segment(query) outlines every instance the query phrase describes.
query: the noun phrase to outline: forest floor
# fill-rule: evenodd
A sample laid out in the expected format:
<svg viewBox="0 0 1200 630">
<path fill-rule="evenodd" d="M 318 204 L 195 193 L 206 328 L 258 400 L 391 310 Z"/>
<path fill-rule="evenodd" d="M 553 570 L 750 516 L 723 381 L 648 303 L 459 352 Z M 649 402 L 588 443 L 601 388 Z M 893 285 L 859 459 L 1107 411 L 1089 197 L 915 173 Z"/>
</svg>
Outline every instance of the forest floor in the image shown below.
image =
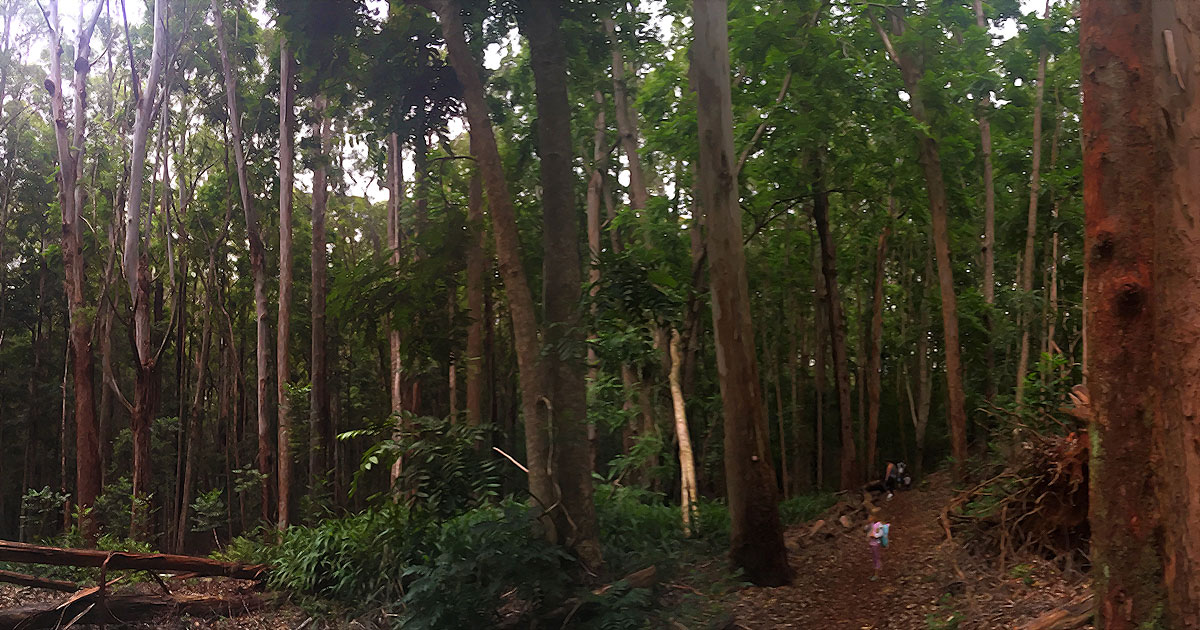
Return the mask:
<svg viewBox="0 0 1200 630">
<path fill-rule="evenodd" d="M 938 517 L 954 493 L 946 475 L 933 475 L 925 488 L 896 494 L 890 501 L 880 501 L 879 520 L 891 523 L 888 548 L 884 550 L 882 578 L 872 582 L 873 569 L 864 529 L 857 526 L 847 529 L 834 521 L 825 525 L 839 531 L 831 538 L 809 537 L 810 524 L 798 524 L 786 532 L 790 564 L 797 573 L 792 585 L 780 588 L 744 588 L 733 605 L 733 623 L 725 627 L 752 630 L 780 629 L 879 630 L 985 630 L 1015 628 L 1045 612 L 1064 606 L 1088 587 L 1080 578 L 1069 579 L 1048 563 L 1037 559 L 1023 559 L 1002 572 L 991 562 L 967 555 L 960 547 L 947 541 Z"/>
<path fill-rule="evenodd" d="M 743 585 L 728 574 L 726 558 L 719 556 L 693 558 L 660 588 L 662 609 L 650 625 L 678 630 L 975 630 L 1016 629 L 1037 616 L 1068 605 L 1089 587 L 1080 575 L 1066 576 L 1050 563 L 1037 558 L 1020 558 L 1001 571 L 992 560 L 973 556 L 947 540 L 938 516 L 955 493 L 946 475 L 939 473 L 920 489 L 896 494 L 890 501 L 879 501 L 879 519 L 891 523 L 889 546 L 884 552 L 882 578 L 875 581 L 865 534 L 859 521 L 848 529 L 830 518 L 819 535 L 810 535 L 813 523 L 799 523 L 785 531 L 790 563 L 796 573 L 792 586 L 767 589 Z M 138 628 L 238 630 L 284 630 L 330 628 L 367 628 L 375 625 L 331 618 L 315 619 L 287 598 L 265 593 L 265 607 L 232 619 L 206 620 L 171 617 L 132 626 Z M 246 587 L 236 580 L 191 579 L 171 586 L 177 593 L 228 596 Z M 63 599 L 62 595 L 0 583 L 0 607 Z M 157 586 L 142 583 L 130 585 L 129 590 L 153 593 Z"/>
</svg>

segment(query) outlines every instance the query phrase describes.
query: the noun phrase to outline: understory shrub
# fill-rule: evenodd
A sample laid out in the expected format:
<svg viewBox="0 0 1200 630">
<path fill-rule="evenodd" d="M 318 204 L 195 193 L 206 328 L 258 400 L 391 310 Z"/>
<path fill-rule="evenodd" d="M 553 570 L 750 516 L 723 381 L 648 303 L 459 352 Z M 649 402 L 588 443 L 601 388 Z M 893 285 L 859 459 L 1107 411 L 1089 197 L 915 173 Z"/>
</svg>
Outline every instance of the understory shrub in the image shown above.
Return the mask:
<svg viewBox="0 0 1200 630">
<path fill-rule="evenodd" d="M 780 516 L 785 526 L 814 520 L 837 502 L 837 497 L 832 493 L 817 493 L 790 497 L 780 503 L 779 508 Z"/>
</svg>

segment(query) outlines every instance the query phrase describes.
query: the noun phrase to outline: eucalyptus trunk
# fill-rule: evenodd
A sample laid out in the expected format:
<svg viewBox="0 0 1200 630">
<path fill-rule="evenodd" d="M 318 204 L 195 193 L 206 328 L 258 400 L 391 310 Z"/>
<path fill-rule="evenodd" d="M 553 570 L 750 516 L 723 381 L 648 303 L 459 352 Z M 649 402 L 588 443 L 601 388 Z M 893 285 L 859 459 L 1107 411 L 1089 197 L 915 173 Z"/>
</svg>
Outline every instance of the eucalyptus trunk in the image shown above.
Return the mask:
<svg viewBox="0 0 1200 630">
<path fill-rule="evenodd" d="M 276 367 L 277 435 L 279 458 L 277 526 L 284 530 L 290 522 L 290 493 L 292 465 L 289 448 L 292 419 L 292 406 L 288 391 L 291 379 L 290 366 L 291 313 L 294 283 L 293 254 L 294 163 L 295 153 L 294 139 L 295 121 L 295 60 L 284 36 L 280 39 L 279 166 L 280 197 L 279 202 L 280 243 L 279 248 L 279 291 L 276 333 Z"/>
<path fill-rule="evenodd" d="M 724 456 L 727 491 L 731 520 L 731 557 L 734 565 L 744 570 L 749 580 L 764 587 L 788 584 L 792 579 L 778 511 L 778 495 L 769 446 L 769 437 L 756 358 L 737 183 L 732 170 L 737 159 L 734 153 L 727 6 L 726 0 L 697 0 L 693 3 L 695 36 L 691 64 L 697 94 L 699 143 L 698 177 L 701 207 L 706 215 L 714 329 L 724 418 Z"/>
<path fill-rule="evenodd" d="M 1085 318 L 1090 333 L 1105 341 L 1090 348 L 1090 524 L 1097 627 L 1106 630 L 1200 627 L 1200 541 L 1193 530 L 1200 515 L 1200 458 L 1196 403 L 1200 398 L 1200 315 L 1194 306 L 1200 291 L 1200 251 L 1196 247 L 1196 207 L 1200 200 L 1200 169 L 1195 154 L 1200 141 L 1200 85 L 1196 73 L 1200 42 L 1200 5 L 1190 0 L 1162 0 L 1150 3 L 1127 0 L 1084 0 L 1081 5 L 1082 113 L 1087 300 Z"/>
<path fill-rule="evenodd" d="M 54 122 L 58 166 L 58 199 L 61 212 L 61 240 L 64 274 L 64 286 L 69 317 L 70 361 L 74 386 L 73 409 L 76 427 L 76 501 L 81 508 L 91 507 L 101 490 L 102 470 L 95 405 L 92 338 L 93 320 L 88 308 L 86 295 L 87 275 L 83 247 L 81 214 L 84 192 L 79 176 L 82 168 L 86 136 L 86 109 L 91 37 L 104 3 L 98 1 L 90 17 L 80 30 L 75 50 L 73 94 L 73 114 L 74 132 L 70 134 L 65 112 L 61 57 L 63 46 L 57 0 L 50 0 L 48 15 L 51 33 L 51 115 Z M 94 523 L 85 522 L 80 525 L 89 542 L 95 534 Z M 10 18 L 6 15 L 5 35 L 7 39 Z M 6 83 L 8 64 L 4 64 Z"/>
<path fill-rule="evenodd" d="M 327 112 L 328 104 L 327 98 L 320 94 L 315 100 L 315 110 L 320 120 L 318 134 L 319 153 L 313 179 L 311 270 L 310 318 L 311 326 L 311 375 L 308 461 L 309 469 L 310 492 L 315 492 L 327 479 L 329 469 L 328 462 L 333 439 L 330 417 L 330 404 L 326 322 L 327 272 L 326 217 L 329 193 L 328 182 L 328 162 L 330 158 L 331 122 Z"/>
<path fill-rule="evenodd" d="M 241 115 L 237 103 L 237 82 L 226 44 L 220 9 L 216 0 L 212 0 L 223 73 L 231 138 L 234 151 L 241 203 L 246 223 L 254 290 L 256 333 L 256 412 L 258 441 L 257 464 L 261 480 L 261 516 L 264 521 L 270 521 L 270 481 L 273 473 L 271 463 L 272 451 L 270 418 L 268 412 L 268 395 L 270 378 L 269 351 L 269 320 L 266 284 L 265 250 L 261 235 L 257 210 L 251 200 L 247 162 L 243 146 Z"/>
</svg>

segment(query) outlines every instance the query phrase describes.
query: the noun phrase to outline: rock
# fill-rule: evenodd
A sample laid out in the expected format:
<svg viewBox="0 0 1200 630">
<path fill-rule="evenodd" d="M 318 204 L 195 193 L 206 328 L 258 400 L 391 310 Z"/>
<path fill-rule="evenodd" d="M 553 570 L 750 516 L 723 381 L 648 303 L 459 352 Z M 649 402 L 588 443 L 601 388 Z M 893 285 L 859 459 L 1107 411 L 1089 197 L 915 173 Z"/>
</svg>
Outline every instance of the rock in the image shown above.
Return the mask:
<svg viewBox="0 0 1200 630">
<path fill-rule="evenodd" d="M 808 536 L 814 536 L 824 528 L 826 524 L 826 520 L 823 519 L 815 521 L 810 527 L 808 532 Z"/>
<path fill-rule="evenodd" d="M 839 522 L 844 528 L 849 529 L 854 526 L 853 521 L 849 515 L 844 515 L 839 518 Z"/>
</svg>

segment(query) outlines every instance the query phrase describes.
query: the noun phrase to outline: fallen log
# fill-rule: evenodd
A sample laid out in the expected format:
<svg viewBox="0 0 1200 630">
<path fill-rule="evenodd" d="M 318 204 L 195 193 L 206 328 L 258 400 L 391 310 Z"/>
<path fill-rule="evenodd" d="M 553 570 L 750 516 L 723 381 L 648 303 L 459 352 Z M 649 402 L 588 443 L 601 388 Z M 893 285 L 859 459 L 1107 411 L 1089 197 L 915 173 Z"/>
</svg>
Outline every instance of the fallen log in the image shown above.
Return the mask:
<svg viewBox="0 0 1200 630">
<path fill-rule="evenodd" d="M 123 624 L 142 621 L 156 621 L 165 615 L 174 616 L 185 615 L 201 618 L 234 617 L 262 607 L 263 601 L 257 597 L 226 598 L 207 596 L 173 596 L 136 594 L 108 596 L 101 602 L 94 592 L 88 596 L 61 603 L 44 603 L 0 609 L 0 630 L 34 630 L 57 627 L 72 621 L 78 624 Z"/>
<path fill-rule="evenodd" d="M 0 570 L 0 582 L 49 590 L 53 590 L 63 592 L 76 592 L 79 588 L 77 585 L 71 582 L 38 577 L 9 571 Z"/>
<path fill-rule="evenodd" d="M 110 570 L 142 570 L 167 573 L 193 573 L 200 576 L 213 576 L 255 580 L 261 579 L 268 568 L 262 565 L 246 565 L 217 561 L 198 557 L 169 554 L 147 554 L 48 547 L 0 540 L 0 562 L 85 567 L 106 567 Z"/>
<path fill-rule="evenodd" d="M 1067 606 L 1044 614 L 1020 627 L 1019 630 L 1073 630 L 1089 622 L 1093 616 L 1094 608 L 1093 595 L 1090 593 L 1077 599 Z"/>
</svg>

